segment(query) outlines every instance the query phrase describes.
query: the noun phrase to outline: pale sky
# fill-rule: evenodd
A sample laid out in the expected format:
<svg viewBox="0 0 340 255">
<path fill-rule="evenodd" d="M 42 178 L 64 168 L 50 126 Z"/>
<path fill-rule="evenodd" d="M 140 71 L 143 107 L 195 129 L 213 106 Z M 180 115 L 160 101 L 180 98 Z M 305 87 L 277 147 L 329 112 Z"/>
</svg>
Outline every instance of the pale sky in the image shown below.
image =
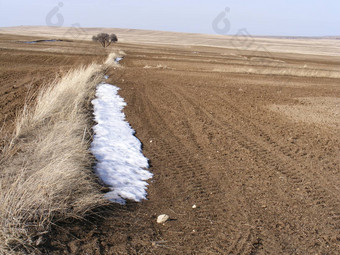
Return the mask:
<svg viewBox="0 0 340 255">
<path fill-rule="evenodd" d="M 0 27 L 27 25 L 71 26 L 76 23 L 83 27 L 103 27 L 144 29 L 213 34 L 235 34 L 240 29 L 246 28 L 251 35 L 279 35 L 302 36 L 317 36 L 340 35 L 340 0 L 231 0 L 227 1 L 219 0 L 129 0 L 32 0 L 28 1 L 22 0 L 0 0 Z"/>
</svg>

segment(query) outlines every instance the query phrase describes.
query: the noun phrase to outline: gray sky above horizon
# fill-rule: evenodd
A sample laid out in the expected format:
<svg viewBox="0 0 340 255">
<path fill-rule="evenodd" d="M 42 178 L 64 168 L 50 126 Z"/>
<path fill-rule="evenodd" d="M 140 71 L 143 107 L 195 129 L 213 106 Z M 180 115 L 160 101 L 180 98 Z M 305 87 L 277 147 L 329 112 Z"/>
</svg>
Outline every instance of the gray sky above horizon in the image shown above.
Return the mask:
<svg viewBox="0 0 340 255">
<path fill-rule="evenodd" d="M 104 27 L 144 29 L 213 34 L 235 34 L 240 29 L 246 28 L 249 33 L 253 35 L 310 36 L 325 36 L 340 35 L 340 0 L 278 0 L 274 1 L 264 0 L 212 0 L 208 1 L 198 0 L 171 0 L 166 1 L 158 0 L 63 0 L 56 1 L 52 0 L 34 0 L 28 1 L 10 0 L 0 0 L 0 27 L 27 25 L 71 26 L 76 23 L 83 27 Z"/>
</svg>

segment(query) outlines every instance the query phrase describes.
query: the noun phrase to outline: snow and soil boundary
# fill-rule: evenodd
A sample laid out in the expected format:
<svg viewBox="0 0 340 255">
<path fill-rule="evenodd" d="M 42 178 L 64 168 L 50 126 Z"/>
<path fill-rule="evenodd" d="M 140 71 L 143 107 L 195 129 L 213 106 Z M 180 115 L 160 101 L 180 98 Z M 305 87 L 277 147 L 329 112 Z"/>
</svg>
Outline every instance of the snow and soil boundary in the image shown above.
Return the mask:
<svg viewBox="0 0 340 255">
<path fill-rule="evenodd" d="M 89 211 L 108 202 L 100 191 L 99 181 L 93 173 L 92 165 L 93 161 L 89 148 L 92 140 L 91 127 L 93 116 L 89 110 L 91 106 L 91 101 L 95 96 L 96 87 L 103 81 L 105 71 L 110 67 L 119 66 L 116 60 L 123 56 L 120 54 L 111 53 L 104 65 L 92 64 L 69 71 L 64 77 L 54 82 L 40 91 L 34 105 L 31 109 L 25 108 L 22 113 L 17 119 L 15 130 L 12 137 L 0 158 L 0 169 L 1 173 L 0 184 L 0 202 L 2 206 L 0 210 L 0 253 L 38 252 L 36 247 L 42 244 L 53 222 L 59 222 L 69 218 L 81 218 Z M 130 199 L 140 200 L 146 193 L 142 191 L 147 183 L 141 182 L 138 189 L 141 194 L 133 197 L 130 183 L 128 196 L 126 190 L 115 193 L 117 202 L 119 196 Z M 133 131 L 124 120 L 124 115 L 120 113 L 121 124 L 129 128 L 128 134 L 133 137 L 123 139 L 134 144 L 137 153 L 140 143 L 133 135 Z M 97 139 L 100 135 L 101 114 L 97 115 L 98 125 L 95 129 Z M 140 168 L 147 167 L 147 159 L 140 155 Z M 95 141 L 92 146 L 92 151 L 98 153 L 98 142 Z M 152 175 L 142 169 L 143 181 Z M 97 157 L 99 162 L 96 169 L 100 174 L 100 164 L 104 164 L 102 160 Z M 95 108 L 100 107 L 100 97 L 95 101 Z M 99 85 L 98 96 L 101 89 L 109 86 Z M 123 103 L 115 109 L 120 112 Z M 112 177 L 108 184 L 114 186 Z M 110 86 L 110 90 L 117 90 L 117 88 Z M 113 189 L 108 197 L 112 198 Z M 123 172 L 124 165 L 120 165 Z M 116 164 L 111 161 L 112 167 Z M 103 118 L 113 117 L 107 115 Z M 128 154 L 129 148 L 124 153 Z M 106 184 L 106 179 L 101 177 Z M 126 183 L 125 179 L 120 183 Z M 132 173 L 136 170 L 131 168 Z"/>
</svg>

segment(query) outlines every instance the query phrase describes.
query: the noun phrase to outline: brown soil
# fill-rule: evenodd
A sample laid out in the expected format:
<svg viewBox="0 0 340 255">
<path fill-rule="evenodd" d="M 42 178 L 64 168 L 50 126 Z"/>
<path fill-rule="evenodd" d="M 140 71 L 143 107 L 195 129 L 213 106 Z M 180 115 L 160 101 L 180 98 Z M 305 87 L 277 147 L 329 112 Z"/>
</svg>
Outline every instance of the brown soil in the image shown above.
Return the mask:
<svg viewBox="0 0 340 255">
<path fill-rule="evenodd" d="M 295 107 L 308 98 L 340 98 L 339 79 L 254 74 L 210 71 L 218 65 L 223 69 L 229 65 L 255 65 L 246 59 L 235 58 L 239 51 L 206 47 L 187 47 L 141 46 L 130 44 L 119 44 L 128 55 L 122 62 L 124 69 L 111 69 L 109 82 L 121 88 L 120 94 L 128 104 L 124 111 L 130 124 L 143 144 L 143 153 L 150 159 L 151 171 L 154 175 L 148 190 L 148 200 L 138 203 L 129 202 L 126 206 L 114 205 L 107 208 L 98 208 L 95 214 L 82 221 L 57 222 L 51 235 L 47 236 L 41 250 L 45 254 L 340 254 L 340 208 L 339 129 L 333 127 L 339 120 L 330 107 L 326 108 L 332 121 L 320 123 L 298 118 L 303 108 L 292 118 L 281 111 L 272 110 L 274 105 Z M 44 81 L 49 81 L 61 70 L 66 70 L 79 63 L 100 60 L 96 55 L 57 53 L 38 51 L 35 45 L 30 45 L 33 49 L 0 49 L 0 92 L 2 116 L 12 121 L 13 109 L 21 107 L 26 96 L 27 86 L 34 79 L 37 88 Z M 327 57 L 275 54 L 275 58 L 293 67 L 306 64 L 327 69 Z M 163 224 L 156 224 L 156 217 L 163 213 L 168 214 L 171 220 Z M 308 114 L 318 115 L 318 100 L 308 100 L 308 104 L 314 105 Z M 340 64 L 340 60 L 332 58 L 329 70 Z M 64 42 L 53 43 L 45 47 L 56 47 Z"/>
</svg>

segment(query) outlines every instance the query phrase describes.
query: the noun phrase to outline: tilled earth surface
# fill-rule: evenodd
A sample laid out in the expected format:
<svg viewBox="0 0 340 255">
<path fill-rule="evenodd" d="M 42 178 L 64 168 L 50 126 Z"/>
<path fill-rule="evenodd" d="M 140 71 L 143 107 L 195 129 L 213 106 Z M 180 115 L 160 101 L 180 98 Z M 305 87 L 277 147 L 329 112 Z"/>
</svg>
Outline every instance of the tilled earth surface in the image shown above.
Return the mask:
<svg viewBox="0 0 340 255">
<path fill-rule="evenodd" d="M 82 221 L 73 221 L 57 223 L 41 250 L 45 254 L 340 254 L 340 202 L 339 135 L 340 79 L 287 75 L 263 75 L 233 72 L 215 72 L 217 66 L 226 71 L 229 66 L 255 66 L 265 69 L 272 64 L 251 61 L 254 53 L 206 47 L 174 47 L 122 44 L 118 46 L 128 54 L 121 63 L 123 68 L 109 70 L 109 82 L 120 87 L 120 94 L 129 105 L 123 110 L 143 145 L 143 152 L 150 161 L 150 170 L 154 175 L 148 189 L 148 199 L 140 203 L 128 202 L 126 206 L 115 205 L 99 209 L 95 214 Z M 27 92 L 26 84 L 37 83 L 37 87 L 44 81 L 52 79 L 58 71 L 68 69 L 78 64 L 101 60 L 100 55 L 43 52 L 43 45 L 40 51 L 33 45 L 24 50 L 5 48 L 0 49 L 0 90 L 2 119 L 11 119 L 14 109 L 22 106 Z M 308 64 L 319 70 L 340 68 L 340 58 L 282 54 L 274 54 L 275 61 L 285 62 L 286 68 L 295 68 Z M 163 224 L 156 224 L 156 217 L 161 214 L 169 214 L 170 220 Z M 327 115 L 327 122 L 318 121 L 318 114 Z M 301 117 L 301 110 L 311 117 L 308 121 Z M 295 111 L 286 111 L 299 106 L 299 114 L 292 116 Z"/>
</svg>

